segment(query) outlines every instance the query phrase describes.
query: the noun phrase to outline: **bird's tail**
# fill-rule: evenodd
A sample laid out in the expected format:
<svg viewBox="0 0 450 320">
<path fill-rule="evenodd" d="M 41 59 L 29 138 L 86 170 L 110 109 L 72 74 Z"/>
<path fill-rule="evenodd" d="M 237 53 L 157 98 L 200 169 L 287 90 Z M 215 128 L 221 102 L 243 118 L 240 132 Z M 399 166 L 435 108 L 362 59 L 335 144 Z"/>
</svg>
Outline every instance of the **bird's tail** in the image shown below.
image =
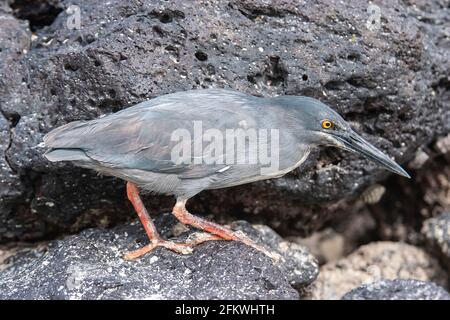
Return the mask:
<svg viewBox="0 0 450 320">
<path fill-rule="evenodd" d="M 86 154 L 82 147 L 80 142 L 81 132 L 87 123 L 86 121 L 75 121 L 59 127 L 46 134 L 43 139 L 45 146 L 49 148 L 44 154 L 44 155 L 48 160 L 53 162 L 60 161 L 87 161 L 91 160 Z"/>
<path fill-rule="evenodd" d="M 65 138 L 69 135 L 73 135 L 74 130 L 85 125 L 87 121 L 74 121 L 56 128 L 51 131 L 45 135 L 43 139 L 45 146 L 50 147 L 60 147 L 60 145 Z"/>
</svg>

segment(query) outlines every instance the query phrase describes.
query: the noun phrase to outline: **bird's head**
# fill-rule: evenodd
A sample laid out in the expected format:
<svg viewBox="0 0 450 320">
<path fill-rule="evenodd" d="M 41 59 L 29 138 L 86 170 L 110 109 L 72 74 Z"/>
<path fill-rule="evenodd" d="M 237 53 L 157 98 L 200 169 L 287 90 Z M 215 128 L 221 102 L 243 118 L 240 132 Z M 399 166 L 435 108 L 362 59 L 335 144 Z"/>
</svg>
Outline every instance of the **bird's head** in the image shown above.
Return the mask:
<svg viewBox="0 0 450 320">
<path fill-rule="evenodd" d="M 301 140 L 311 145 L 324 145 L 337 147 L 363 156 L 377 163 L 388 170 L 405 177 L 410 178 L 409 174 L 399 165 L 380 150 L 365 140 L 353 130 L 350 126 L 339 114 L 323 103 L 313 98 L 296 96 L 283 96 L 274 98 L 273 99 L 282 104 L 289 112 L 293 117 L 299 132 Z"/>
</svg>

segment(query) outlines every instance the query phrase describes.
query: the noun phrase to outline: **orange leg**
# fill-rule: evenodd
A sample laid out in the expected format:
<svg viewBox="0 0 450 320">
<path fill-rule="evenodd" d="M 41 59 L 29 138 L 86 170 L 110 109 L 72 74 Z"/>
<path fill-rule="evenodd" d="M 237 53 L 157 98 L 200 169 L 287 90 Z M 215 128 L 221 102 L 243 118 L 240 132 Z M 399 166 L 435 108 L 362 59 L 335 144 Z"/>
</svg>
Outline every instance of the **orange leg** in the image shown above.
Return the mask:
<svg viewBox="0 0 450 320">
<path fill-rule="evenodd" d="M 179 201 L 179 199 L 173 209 L 173 213 L 180 222 L 184 224 L 189 225 L 201 230 L 206 231 L 219 237 L 225 240 L 229 240 L 240 241 L 247 245 L 256 249 L 257 250 L 262 252 L 268 256 L 275 260 L 279 260 L 280 256 L 277 254 L 269 251 L 263 247 L 257 244 L 252 240 L 244 234 L 240 232 L 235 232 L 225 227 L 220 225 L 200 218 L 195 216 L 188 212 L 185 206 L 186 201 Z"/>
<path fill-rule="evenodd" d="M 127 182 L 126 186 L 128 199 L 132 204 L 148 236 L 151 241 L 157 241 L 161 240 L 161 236 L 160 236 L 147 211 L 139 195 L 139 191 L 137 186 L 133 183 Z"/>
<path fill-rule="evenodd" d="M 130 182 L 127 182 L 127 195 L 139 217 L 142 224 L 151 243 L 137 250 L 127 253 L 123 258 L 127 260 L 132 260 L 138 258 L 147 253 L 151 251 L 157 247 L 165 247 L 173 251 L 184 254 L 188 254 L 192 252 L 191 244 L 177 243 L 170 241 L 163 240 L 159 234 L 148 213 L 139 195 L 139 191 L 136 185 Z"/>
<path fill-rule="evenodd" d="M 133 183 L 127 181 L 127 195 L 134 208 L 138 215 L 140 220 L 151 243 L 139 249 L 129 252 L 123 258 L 127 260 L 132 260 L 140 257 L 158 247 L 164 247 L 175 252 L 185 254 L 192 253 L 193 247 L 206 241 L 219 240 L 233 240 L 240 241 L 264 253 L 275 260 L 279 260 L 279 255 L 269 252 L 263 247 L 257 244 L 243 234 L 238 232 L 234 232 L 227 228 L 200 218 L 192 215 L 186 210 L 185 205 L 186 201 L 177 201 L 172 213 L 177 217 L 180 222 L 208 232 L 209 233 L 195 233 L 191 235 L 185 243 L 177 243 L 162 239 L 151 219 L 139 195 L 138 187 Z"/>
<path fill-rule="evenodd" d="M 190 236 L 186 242 L 187 243 L 176 243 L 162 239 L 151 219 L 139 195 L 139 191 L 136 185 L 130 182 L 127 182 L 127 194 L 128 198 L 133 205 L 135 210 L 137 213 L 149 239 L 150 239 L 151 243 L 139 249 L 128 253 L 123 257 L 127 260 L 132 260 L 140 257 L 158 247 L 163 247 L 176 252 L 184 254 L 188 254 L 193 251 L 193 247 L 206 241 L 219 240 L 223 240 L 215 235 L 204 233 L 196 233 Z"/>
</svg>

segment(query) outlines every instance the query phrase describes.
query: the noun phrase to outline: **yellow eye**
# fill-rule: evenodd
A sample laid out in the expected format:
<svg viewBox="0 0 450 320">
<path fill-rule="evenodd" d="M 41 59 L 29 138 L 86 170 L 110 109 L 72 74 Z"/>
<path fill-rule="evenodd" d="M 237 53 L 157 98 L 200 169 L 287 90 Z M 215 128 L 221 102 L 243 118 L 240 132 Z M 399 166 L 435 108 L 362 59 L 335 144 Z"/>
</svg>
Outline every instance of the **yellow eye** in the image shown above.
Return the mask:
<svg viewBox="0 0 450 320">
<path fill-rule="evenodd" d="M 323 126 L 321 127 L 325 129 L 329 129 L 333 128 L 334 124 L 332 121 L 328 120 L 323 120 L 321 124 Z"/>
</svg>

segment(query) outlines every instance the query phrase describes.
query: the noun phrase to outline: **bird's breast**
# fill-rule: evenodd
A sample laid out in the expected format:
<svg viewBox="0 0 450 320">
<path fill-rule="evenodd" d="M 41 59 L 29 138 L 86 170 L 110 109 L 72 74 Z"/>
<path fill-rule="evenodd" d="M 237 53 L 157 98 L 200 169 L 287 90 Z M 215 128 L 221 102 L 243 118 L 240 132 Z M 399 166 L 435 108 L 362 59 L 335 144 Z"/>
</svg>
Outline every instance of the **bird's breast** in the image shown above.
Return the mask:
<svg viewBox="0 0 450 320">
<path fill-rule="evenodd" d="M 298 167 L 303 163 L 305 162 L 310 153 L 310 148 L 304 148 L 296 158 L 297 160 L 292 164 L 288 164 L 284 167 L 280 167 L 280 169 L 278 172 L 274 173 L 273 178 L 278 177 L 284 176 L 286 174 L 292 171 Z"/>
</svg>

